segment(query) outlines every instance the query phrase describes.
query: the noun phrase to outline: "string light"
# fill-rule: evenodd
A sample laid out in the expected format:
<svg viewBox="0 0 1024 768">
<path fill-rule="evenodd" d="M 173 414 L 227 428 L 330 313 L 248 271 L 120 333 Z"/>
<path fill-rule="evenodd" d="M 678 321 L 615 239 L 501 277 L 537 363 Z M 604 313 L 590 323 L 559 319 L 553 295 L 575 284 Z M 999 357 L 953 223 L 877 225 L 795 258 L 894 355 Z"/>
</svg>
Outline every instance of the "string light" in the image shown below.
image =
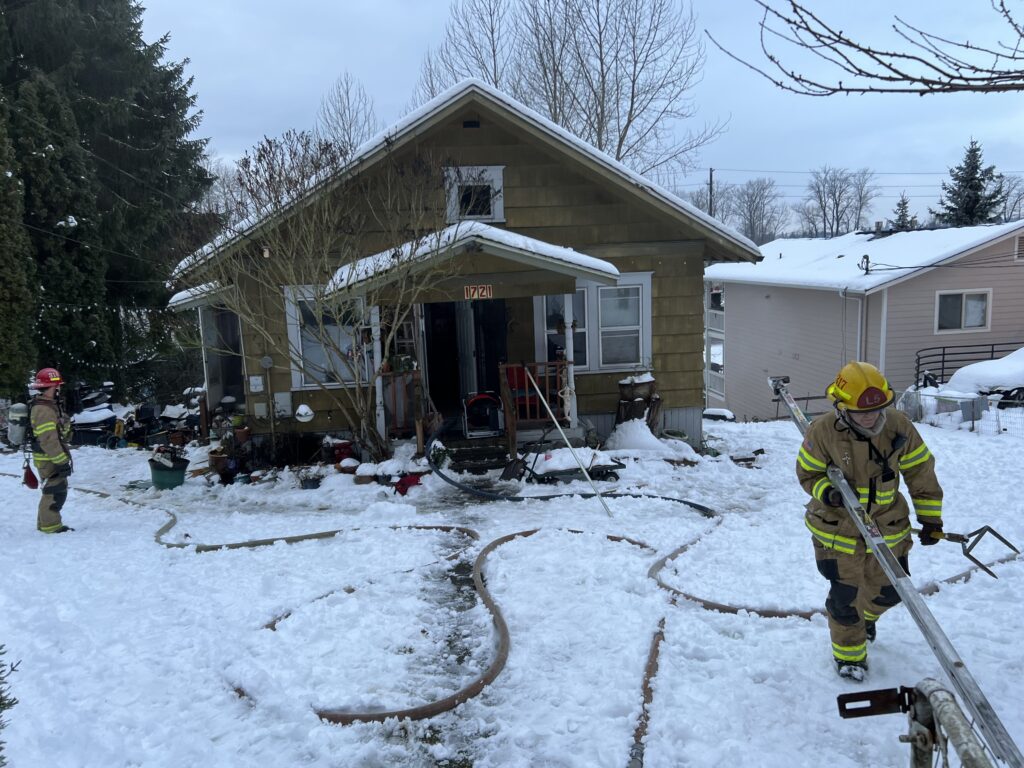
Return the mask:
<svg viewBox="0 0 1024 768">
<path fill-rule="evenodd" d="M 49 348 L 60 355 L 62 359 L 82 368 L 93 370 L 127 370 L 156 357 L 159 353 L 159 347 L 171 338 L 173 331 L 170 323 L 153 322 L 153 318 L 159 321 L 168 315 L 169 310 L 143 307 L 112 306 L 96 303 L 81 305 L 42 301 L 38 305 L 35 327 L 38 331 L 47 313 L 73 314 L 80 317 L 88 313 L 97 314 L 103 312 L 116 316 L 123 331 L 134 331 L 139 340 L 144 340 L 155 331 L 158 335 L 143 348 L 135 343 L 136 359 L 117 362 L 103 362 L 86 360 L 80 355 L 69 350 L 58 341 L 48 337 L 44 339 Z M 90 342 L 91 347 L 95 347 L 95 342 Z"/>
</svg>

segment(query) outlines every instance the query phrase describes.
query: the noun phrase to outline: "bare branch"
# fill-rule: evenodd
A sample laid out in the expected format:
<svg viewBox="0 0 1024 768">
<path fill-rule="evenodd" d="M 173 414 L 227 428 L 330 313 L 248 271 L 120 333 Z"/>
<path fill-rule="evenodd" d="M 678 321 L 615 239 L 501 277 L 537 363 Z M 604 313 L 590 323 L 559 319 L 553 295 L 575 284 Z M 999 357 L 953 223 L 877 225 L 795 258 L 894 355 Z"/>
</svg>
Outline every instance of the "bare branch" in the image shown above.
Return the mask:
<svg viewBox="0 0 1024 768">
<path fill-rule="evenodd" d="M 892 29 L 908 46 L 907 50 L 882 48 L 853 39 L 827 23 L 801 3 L 789 0 L 787 12 L 778 9 L 768 0 L 754 0 L 764 11 L 760 25 L 761 51 L 769 65 L 767 69 L 729 51 L 707 32 L 714 45 L 731 58 L 764 77 L 781 89 L 805 95 L 822 96 L 844 93 L 903 93 L 924 94 L 962 92 L 999 92 L 1024 90 L 1024 56 L 1021 51 L 1024 29 L 1004 0 L 989 0 L 992 8 L 1008 26 L 1012 35 L 1010 45 L 1001 41 L 980 45 L 950 38 L 927 31 L 896 16 Z M 840 78 L 832 79 L 803 73 L 783 63 L 783 57 L 806 55 L 840 72 Z M 777 53 L 771 42 L 781 43 L 785 53 Z"/>
</svg>

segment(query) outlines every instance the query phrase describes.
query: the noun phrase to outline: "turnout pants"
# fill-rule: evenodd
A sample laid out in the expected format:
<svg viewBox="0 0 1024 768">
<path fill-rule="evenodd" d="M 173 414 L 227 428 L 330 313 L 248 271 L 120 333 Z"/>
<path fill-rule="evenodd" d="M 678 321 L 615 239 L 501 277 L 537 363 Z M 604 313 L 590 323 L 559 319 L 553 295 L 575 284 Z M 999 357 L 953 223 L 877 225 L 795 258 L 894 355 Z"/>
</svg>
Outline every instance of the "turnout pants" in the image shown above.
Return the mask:
<svg viewBox="0 0 1024 768">
<path fill-rule="evenodd" d="M 49 462 L 43 462 L 36 466 L 40 475 L 42 496 L 39 504 L 37 518 L 37 527 L 40 531 L 50 533 L 62 526 L 61 510 L 67 498 L 68 492 L 68 481 L 66 477 L 57 476 L 55 466 Z"/>
<path fill-rule="evenodd" d="M 867 657 L 867 642 L 865 621 L 876 621 L 887 610 L 900 602 L 900 597 L 885 575 L 873 554 L 859 549 L 853 554 L 846 554 L 824 547 L 817 540 L 813 540 L 817 567 L 822 576 L 829 581 L 830 587 L 825 606 L 827 611 L 834 659 L 839 661 L 864 662 Z M 905 571 L 909 574 L 908 557 L 912 542 L 909 537 L 890 549 Z"/>
</svg>

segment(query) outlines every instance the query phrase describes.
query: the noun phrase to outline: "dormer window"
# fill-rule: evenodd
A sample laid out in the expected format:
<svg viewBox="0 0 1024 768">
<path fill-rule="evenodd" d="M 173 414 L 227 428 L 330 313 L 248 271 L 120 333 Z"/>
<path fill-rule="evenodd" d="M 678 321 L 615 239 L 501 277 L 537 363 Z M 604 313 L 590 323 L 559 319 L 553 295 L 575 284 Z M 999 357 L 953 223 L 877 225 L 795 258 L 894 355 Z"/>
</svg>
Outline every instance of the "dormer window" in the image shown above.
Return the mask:
<svg viewBox="0 0 1024 768">
<path fill-rule="evenodd" d="M 446 179 L 448 199 L 448 223 L 467 220 L 490 222 L 501 222 L 505 221 L 502 190 L 504 166 L 460 166 L 446 169 Z"/>
</svg>

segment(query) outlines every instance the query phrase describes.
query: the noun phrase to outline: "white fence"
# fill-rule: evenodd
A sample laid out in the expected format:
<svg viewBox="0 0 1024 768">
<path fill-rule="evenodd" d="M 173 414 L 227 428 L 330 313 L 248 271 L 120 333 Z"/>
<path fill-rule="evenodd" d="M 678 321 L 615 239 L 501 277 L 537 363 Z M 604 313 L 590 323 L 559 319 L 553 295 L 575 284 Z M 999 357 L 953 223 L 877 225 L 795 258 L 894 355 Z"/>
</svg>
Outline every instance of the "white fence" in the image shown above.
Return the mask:
<svg viewBox="0 0 1024 768">
<path fill-rule="evenodd" d="M 970 430 L 984 434 L 1001 434 L 1024 439 L 1024 401 L 1003 401 L 1000 396 L 944 395 L 928 390 L 908 390 L 898 396 L 896 406 L 914 421 L 942 428 Z"/>
</svg>

